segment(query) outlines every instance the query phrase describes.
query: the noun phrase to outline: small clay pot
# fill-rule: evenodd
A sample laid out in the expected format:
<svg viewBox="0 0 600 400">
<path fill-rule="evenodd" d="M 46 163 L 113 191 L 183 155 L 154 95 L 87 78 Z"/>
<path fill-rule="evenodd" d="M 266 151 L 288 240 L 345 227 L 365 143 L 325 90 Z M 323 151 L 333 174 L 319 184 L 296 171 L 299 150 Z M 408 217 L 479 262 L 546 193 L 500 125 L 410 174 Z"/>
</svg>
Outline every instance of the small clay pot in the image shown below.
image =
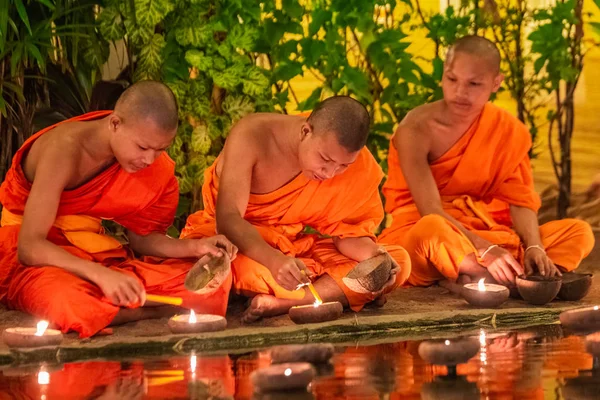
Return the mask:
<svg viewBox="0 0 600 400">
<path fill-rule="evenodd" d="M 306 362 L 316 364 L 326 363 L 330 360 L 334 353 L 334 348 L 332 344 L 305 344 L 301 345 L 296 345 L 276 346 L 271 351 L 271 360 L 273 364 L 296 362 Z"/>
<path fill-rule="evenodd" d="M 509 296 L 510 292 L 508 288 L 504 286 L 495 284 L 485 284 L 486 291 L 482 291 L 478 290 L 478 283 L 470 283 L 464 285 L 461 291 L 462 297 L 470 304 L 474 306 L 488 308 L 495 308 L 506 302 Z"/>
<path fill-rule="evenodd" d="M 215 257 L 208 255 L 201 258 L 197 261 L 187 274 L 184 283 L 184 287 L 189 291 L 199 294 L 210 294 L 217 290 L 227 278 L 231 272 L 231 262 L 229 257 L 226 253 L 220 257 Z"/>
<path fill-rule="evenodd" d="M 390 255 L 384 254 L 366 260 L 359 263 L 342 279 L 343 283 L 351 290 L 358 293 L 373 293 L 381 290 L 390 278 L 390 274 L 392 267 L 392 261 Z"/>
<path fill-rule="evenodd" d="M 582 299 L 588 294 L 592 284 L 593 274 L 588 274 L 564 273 L 562 277 L 562 284 L 557 298 L 568 301 L 577 301 Z"/>
<path fill-rule="evenodd" d="M 560 314 L 559 318 L 562 325 L 575 331 L 587 332 L 600 330 L 600 306 L 595 306 L 593 307 L 589 307 L 565 311 Z"/>
<path fill-rule="evenodd" d="M 534 305 L 544 305 L 552 301 L 559 292 L 562 282 L 560 277 L 528 276 L 521 275 L 516 278 L 516 282 L 518 290 L 522 298 L 527 302 Z"/>
<path fill-rule="evenodd" d="M 60 345 L 63 339 L 63 336 L 61 331 L 53 329 L 46 329 L 43 335 L 39 336 L 36 336 L 37 328 L 25 328 L 17 327 L 15 328 L 8 328 L 4 330 L 2 337 L 4 342 L 8 347 L 15 348 L 53 347 Z"/>
<path fill-rule="evenodd" d="M 317 306 L 312 305 L 296 306 L 289 309 L 289 316 L 292 321 L 297 324 L 316 323 L 335 320 L 341 316 L 343 312 L 343 305 L 339 302 L 327 302 Z"/>
<path fill-rule="evenodd" d="M 472 338 L 461 338 L 449 340 L 430 340 L 424 341 L 419 345 L 418 352 L 421 358 L 425 361 L 431 364 L 438 365 L 454 366 L 460 364 L 465 363 L 479 352 L 480 348 L 479 340 Z"/>
<path fill-rule="evenodd" d="M 189 314 L 185 314 L 183 315 L 176 315 L 168 320 L 168 325 L 172 333 L 180 334 L 181 333 L 195 333 L 221 331 L 227 328 L 227 320 L 222 316 L 207 314 L 196 314 L 196 323 L 189 323 Z"/>
<path fill-rule="evenodd" d="M 250 377 L 256 392 L 267 392 L 289 390 L 296 390 L 305 389 L 311 382 L 314 378 L 316 374 L 315 370 L 311 364 L 307 363 L 284 363 L 282 364 L 275 364 L 265 368 L 257 370 L 251 373 Z"/>
</svg>

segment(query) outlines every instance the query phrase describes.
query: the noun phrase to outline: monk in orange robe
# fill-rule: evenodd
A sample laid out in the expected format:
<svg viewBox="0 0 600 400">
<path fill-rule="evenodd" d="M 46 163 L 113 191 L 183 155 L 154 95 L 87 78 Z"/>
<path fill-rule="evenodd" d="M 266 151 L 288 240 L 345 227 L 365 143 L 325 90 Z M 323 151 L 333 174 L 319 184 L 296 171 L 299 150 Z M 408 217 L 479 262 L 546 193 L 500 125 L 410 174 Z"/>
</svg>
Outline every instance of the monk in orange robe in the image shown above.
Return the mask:
<svg viewBox="0 0 600 400">
<path fill-rule="evenodd" d="M 178 189 L 173 162 L 164 151 L 175 136 L 178 122 L 175 98 L 167 87 L 157 82 L 141 82 L 130 87 L 119 100 L 114 111 L 90 113 L 47 128 L 30 138 L 15 155 L 12 166 L 0 188 L 0 202 L 3 206 L 0 233 L 0 301 L 11 309 L 18 309 L 49 320 L 65 332 L 75 330 L 83 337 L 94 335 L 105 327 L 130 321 L 161 316 L 161 307 L 143 307 L 146 292 L 182 297 L 189 307 L 224 315 L 229 288 L 226 284 L 209 298 L 189 293 L 183 286 L 184 278 L 196 259 L 208 254 L 216 255 L 226 251 L 234 258 L 236 249 L 222 235 L 195 241 L 171 239 L 164 234 L 173 220 L 178 202 Z M 100 219 L 113 220 L 128 229 L 129 247 L 104 233 Z M 155 256 L 142 261 L 133 257 L 133 251 L 146 256 Z"/>
<path fill-rule="evenodd" d="M 539 227 L 536 214 L 541 202 L 535 191 L 528 154 L 532 144 L 527 128 L 509 113 L 488 102 L 490 95 L 498 90 L 503 79 L 499 71 L 500 55 L 495 46 L 485 38 L 470 36 L 458 40 L 448 53 L 442 83 L 444 100 L 416 108 L 401 122 L 391 142 L 388 162 L 389 177 L 383 189 L 386 200 L 386 210 L 393 215 L 393 222 L 380 236 L 379 241 L 402 245 L 409 252 L 412 262 L 412 272 L 407 284 L 418 286 L 427 286 L 445 278 L 456 281 L 460 274 L 465 276 L 465 281 L 485 276 L 507 286 L 514 285 L 515 275 L 538 273 L 549 277 L 574 270 L 594 246 L 594 238 L 590 226 L 583 221 L 571 220 L 554 221 Z"/>
<path fill-rule="evenodd" d="M 369 116 L 363 105 L 348 97 L 339 96 L 324 100 L 308 117 L 267 114 L 252 115 L 243 119 L 232 129 L 221 155 L 206 172 L 203 190 L 204 210 L 190 216 L 181 237 L 205 237 L 218 231 L 228 237 L 240 250 L 240 256 L 232 263 L 233 283 L 236 292 L 254 298 L 243 319 L 249 322 L 261 317 L 286 313 L 291 306 L 314 303 L 315 299 L 307 289 L 296 290 L 298 286 L 315 277 L 314 286 L 324 301 L 338 301 L 356 311 L 405 281 L 410 271 L 410 263 L 406 251 L 398 246 L 385 247 L 376 245 L 374 233 L 384 216 L 378 187 L 383 175 L 380 168 L 365 146 L 369 128 Z M 359 262 L 388 251 L 397 264 L 387 282 L 376 292 L 359 293 L 351 290 L 342 280 Z M 307 227 L 317 230 L 318 234 L 306 232 Z"/>
</svg>

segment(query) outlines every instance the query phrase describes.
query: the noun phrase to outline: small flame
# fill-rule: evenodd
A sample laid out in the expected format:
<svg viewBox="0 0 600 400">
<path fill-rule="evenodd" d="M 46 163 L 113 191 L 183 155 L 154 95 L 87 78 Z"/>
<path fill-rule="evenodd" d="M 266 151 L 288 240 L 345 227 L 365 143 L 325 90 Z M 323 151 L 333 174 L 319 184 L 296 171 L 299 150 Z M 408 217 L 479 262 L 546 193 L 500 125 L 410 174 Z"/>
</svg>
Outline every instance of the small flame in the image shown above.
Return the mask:
<svg viewBox="0 0 600 400">
<path fill-rule="evenodd" d="M 315 301 L 313 304 L 313 307 L 316 308 L 318 308 L 322 303 L 322 301 L 316 300 Z"/>
<path fill-rule="evenodd" d="M 599 310 L 599 306 L 595 306 L 594 309 L 595 311 Z"/>
<path fill-rule="evenodd" d="M 444 342 L 446 346 L 449 346 L 451 342 L 449 340 L 445 340 L 445 342 Z"/>
<path fill-rule="evenodd" d="M 45 332 L 49 325 L 49 322 L 47 321 L 39 321 L 37 325 L 37 330 L 35 334 L 35 336 L 42 336 Z"/>
<path fill-rule="evenodd" d="M 43 385 L 48 385 L 50 381 L 50 374 L 46 371 L 39 371 L 38 376 L 38 384 Z"/>
<path fill-rule="evenodd" d="M 197 319 L 194 310 L 190 310 L 189 318 L 188 322 L 192 324 L 197 322 Z"/>
<path fill-rule="evenodd" d="M 478 285 L 478 290 L 481 291 L 486 291 L 486 288 L 484 282 L 485 278 L 483 278 L 479 280 Z"/>
<path fill-rule="evenodd" d="M 284 372 L 285 377 L 286 376 L 290 376 L 292 373 L 292 372 L 291 368 L 287 368 Z"/>
<path fill-rule="evenodd" d="M 195 355 L 191 355 L 190 360 L 190 369 L 193 374 L 195 374 L 197 366 L 197 356 Z"/>
</svg>

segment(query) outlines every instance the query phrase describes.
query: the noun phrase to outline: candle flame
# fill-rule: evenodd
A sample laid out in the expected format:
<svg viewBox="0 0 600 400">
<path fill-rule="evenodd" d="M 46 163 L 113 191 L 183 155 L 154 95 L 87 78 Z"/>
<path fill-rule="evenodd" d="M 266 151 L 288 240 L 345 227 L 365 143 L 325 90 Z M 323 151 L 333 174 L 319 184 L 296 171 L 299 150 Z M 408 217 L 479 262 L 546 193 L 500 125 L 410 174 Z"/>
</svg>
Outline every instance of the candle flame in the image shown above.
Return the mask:
<svg viewBox="0 0 600 400">
<path fill-rule="evenodd" d="M 445 340 L 445 342 L 444 342 L 446 346 L 449 346 L 451 342 L 449 340 Z"/>
<path fill-rule="evenodd" d="M 39 321 L 37 325 L 37 330 L 35 334 L 35 336 L 42 336 L 45 332 L 49 325 L 49 322 L 47 321 Z"/>
<path fill-rule="evenodd" d="M 46 371 L 39 371 L 38 376 L 38 384 L 43 385 L 48 385 L 50 381 L 50 376 L 48 372 Z"/>
<path fill-rule="evenodd" d="M 191 323 L 196 323 L 197 321 L 197 319 L 194 310 L 190 310 L 189 318 L 188 322 Z"/>
<path fill-rule="evenodd" d="M 596 310 L 599 310 L 599 306 L 596 306 L 595 305 L 594 310 L 598 311 Z"/>
<path fill-rule="evenodd" d="M 316 308 L 318 308 L 322 303 L 322 301 L 316 300 L 315 301 L 313 304 L 313 307 Z"/>
<path fill-rule="evenodd" d="M 285 377 L 286 376 L 290 376 L 292 373 L 292 372 L 291 368 L 287 368 L 284 372 Z"/>
<path fill-rule="evenodd" d="M 481 291 L 486 291 L 486 288 L 484 282 L 485 278 L 483 278 L 479 280 L 478 285 L 478 290 Z"/>
</svg>

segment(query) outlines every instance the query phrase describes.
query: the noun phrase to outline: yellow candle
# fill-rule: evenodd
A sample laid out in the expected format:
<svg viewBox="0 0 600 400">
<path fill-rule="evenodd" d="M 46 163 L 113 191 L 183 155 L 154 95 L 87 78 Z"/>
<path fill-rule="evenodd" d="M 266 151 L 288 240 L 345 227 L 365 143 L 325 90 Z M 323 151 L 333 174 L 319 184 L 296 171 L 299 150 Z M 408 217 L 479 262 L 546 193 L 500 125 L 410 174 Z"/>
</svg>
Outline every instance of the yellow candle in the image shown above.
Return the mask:
<svg viewBox="0 0 600 400">
<path fill-rule="evenodd" d="M 181 305 L 183 301 L 182 298 L 178 297 L 174 297 L 157 295 L 147 294 L 146 299 L 147 301 L 151 301 L 166 304 L 177 305 L 177 306 Z"/>
<path fill-rule="evenodd" d="M 323 302 L 321 298 L 314 287 L 312 283 L 309 283 L 308 286 L 309 289 L 318 304 L 322 304 Z"/>
</svg>

